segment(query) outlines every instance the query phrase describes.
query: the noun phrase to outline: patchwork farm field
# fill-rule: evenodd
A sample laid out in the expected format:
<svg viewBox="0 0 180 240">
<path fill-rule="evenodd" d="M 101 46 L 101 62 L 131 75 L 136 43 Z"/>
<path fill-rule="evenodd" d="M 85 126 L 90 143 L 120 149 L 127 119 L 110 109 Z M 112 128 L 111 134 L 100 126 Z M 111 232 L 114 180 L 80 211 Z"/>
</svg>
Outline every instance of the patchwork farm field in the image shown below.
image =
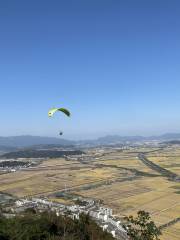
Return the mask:
<svg viewBox="0 0 180 240">
<path fill-rule="evenodd" d="M 172 221 L 180 216 L 180 183 L 167 178 L 160 173 L 146 165 L 139 159 L 138 154 L 142 152 L 152 162 L 180 176 L 180 147 L 171 147 L 162 148 L 138 147 L 129 150 L 107 149 L 90 149 L 86 150 L 87 155 L 89 160 L 87 161 L 86 156 L 81 157 L 81 161 L 72 159 L 67 161 L 63 158 L 45 160 L 38 166 L 11 173 L 0 175 L 0 192 L 11 194 L 16 197 L 35 196 L 48 196 L 51 200 L 66 203 L 71 203 L 71 199 L 65 199 L 55 194 L 61 192 L 68 191 L 68 193 L 79 195 L 92 198 L 103 201 L 103 204 L 113 209 L 114 214 L 120 217 L 131 214 L 135 215 L 138 210 L 144 210 L 150 212 L 151 216 L 158 226 L 161 226 Z M 179 222 L 178 222 L 163 229 L 163 234 L 160 240 L 178 240 L 180 235 L 179 228 Z"/>
<path fill-rule="evenodd" d="M 148 153 L 147 155 L 148 159 L 162 167 L 175 173 L 179 175 L 180 175 L 180 149 L 176 147 L 170 147 L 168 148 L 167 148 L 162 151 L 152 153 Z"/>
<path fill-rule="evenodd" d="M 129 172 L 124 170 L 120 171 L 116 169 L 107 168 L 98 168 L 92 165 L 84 164 L 77 162 L 66 161 L 63 159 L 57 159 L 53 160 L 48 160 L 44 162 L 37 167 L 31 168 L 13 173 L 9 173 L 0 175 L 0 192 L 3 192 L 15 195 L 17 197 L 39 196 L 43 195 L 47 195 L 57 191 L 64 191 L 65 187 L 69 190 L 83 186 L 88 184 L 92 184 L 104 181 L 107 181 L 107 179 L 114 179 L 122 177 Z"/>
</svg>

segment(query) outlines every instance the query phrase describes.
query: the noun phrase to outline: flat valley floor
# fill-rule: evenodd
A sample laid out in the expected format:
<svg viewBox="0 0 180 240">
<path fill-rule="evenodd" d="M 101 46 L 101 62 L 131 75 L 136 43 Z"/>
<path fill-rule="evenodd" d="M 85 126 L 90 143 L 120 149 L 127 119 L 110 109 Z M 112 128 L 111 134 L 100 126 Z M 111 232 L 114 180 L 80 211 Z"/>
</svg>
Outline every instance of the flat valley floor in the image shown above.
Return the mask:
<svg viewBox="0 0 180 240">
<path fill-rule="evenodd" d="M 51 200 L 68 204 L 72 203 L 72 199 L 63 197 L 59 194 L 65 191 L 70 195 L 78 195 L 104 201 L 103 204 L 113 209 L 113 213 L 121 218 L 127 215 L 135 214 L 139 210 L 144 210 L 150 212 L 151 216 L 158 226 L 162 226 L 169 223 L 169 225 L 163 228 L 163 234 L 160 240 L 179 240 L 180 232 L 180 222 L 170 223 L 180 217 L 180 183 L 167 177 L 144 163 L 139 157 L 140 152 L 145 154 L 146 158 L 160 167 L 180 176 L 180 147 L 175 145 L 174 146 L 158 147 L 136 147 L 122 150 L 117 148 L 101 148 L 85 149 L 86 154 L 81 157 L 64 159 L 64 158 L 44 160 L 40 165 L 12 173 L 0 174 L 0 192 L 7 193 L 19 198 L 35 196 L 46 196 Z"/>
</svg>

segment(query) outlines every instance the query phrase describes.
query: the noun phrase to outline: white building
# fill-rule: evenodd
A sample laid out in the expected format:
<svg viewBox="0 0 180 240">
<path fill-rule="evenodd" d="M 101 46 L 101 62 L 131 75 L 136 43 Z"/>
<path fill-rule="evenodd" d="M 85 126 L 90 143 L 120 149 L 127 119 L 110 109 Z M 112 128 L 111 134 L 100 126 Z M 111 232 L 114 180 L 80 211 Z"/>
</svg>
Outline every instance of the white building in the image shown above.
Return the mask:
<svg viewBox="0 0 180 240">
<path fill-rule="evenodd" d="M 116 237 L 116 235 L 115 231 L 111 231 L 112 236 L 115 237 Z"/>
</svg>

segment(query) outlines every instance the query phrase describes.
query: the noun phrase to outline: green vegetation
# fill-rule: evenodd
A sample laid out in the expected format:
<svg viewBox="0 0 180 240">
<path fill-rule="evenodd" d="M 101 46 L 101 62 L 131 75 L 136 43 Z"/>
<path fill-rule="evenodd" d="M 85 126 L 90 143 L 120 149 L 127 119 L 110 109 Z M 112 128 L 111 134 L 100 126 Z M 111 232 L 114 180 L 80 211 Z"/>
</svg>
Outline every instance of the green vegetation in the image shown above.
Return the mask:
<svg viewBox="0 0 180 240">
<path fill-rule="evenodd" d="M 88 215 L 81 214 L 79 220 L 73 220 L 67 215 L 56 216 L 55 212 L 48 212 L 38 213 L 34 208 L 29 208 L 22 214 L 10 218 L 6 218 L 0 214 L 0 239 L 3 240 L 114 240 L 113 236 L 100 228 Z M 144 211 L 140 211 L 137 213 L 137 217 L 130 216 L 125 218 L 126 222 L 125 228 L 128 234 L 130 240 L 159 240 L 158 236 L 162 233 L 159 230 L 151 219 L 149 213 Z"/>
<path fill-rule="evenodd" d="M 26 158 L 58 158 L 70 155 L 78 155 L 83 154 L 83 152 L 79 150 L 74 150 L 70 151 L 66 150 L 62 151 L 54 150 L 20 150 L 22 151 L 18 151 L 7 153 L 1 156 L 1 158 L 9 159 Z"/>
<path fill-rule="evenodd" d="M 129 216 L 130 217 L 125 217 L 125 219 L 127 222 L 127 226 L 125 226 L 126 231 L 127 229 L 128 236 L 129 236 L 131 240 L 159 240 L 158 236 L 161 235 L 159 228 L 158 229 L 153 221 L 152 222 L 149 213 L 144 211 L 140 211 L 137 213 L 137 217 Z"/>
<path fill-rule="evenodd" d="M 82 214 L 79 220 L 73 220 L 67 216 L 61 216 L 57 217 L 55 213 L 50 213 L 46 212 L 42 213 L 38 213 L 28 210 L 23 215 L 10 218 L 0 217 L 0 239 L 3 240 L 92 240 L 90 239 L 97 240 L 113 240 L 114 238 L 108 232 L 103 232 L 101 228 L 88 216 Z"/>
<path fill-rule="evenodd" d="M 28 163 L 29 162 L 17 161 L 2 161 L 1 163 L 0 161 L 0 166 L 1 168 L 10 167 L 25 167 Z"/>
</svg>

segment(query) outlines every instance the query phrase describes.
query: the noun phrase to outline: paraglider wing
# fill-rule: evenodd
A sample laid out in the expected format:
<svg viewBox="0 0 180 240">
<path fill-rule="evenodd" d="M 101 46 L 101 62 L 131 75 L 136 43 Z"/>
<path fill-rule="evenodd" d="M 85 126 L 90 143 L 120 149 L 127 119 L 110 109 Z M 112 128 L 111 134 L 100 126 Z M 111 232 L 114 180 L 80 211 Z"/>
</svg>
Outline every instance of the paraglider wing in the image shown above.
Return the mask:
<svg viewBox="0 0 180 240">
<path fill-rule="evenodd" d="M 50 117 L 52 117 L 54 114 L 58 109 L 59 108 L 53 108 L 49 110 L 48 115 Z"/>
<path fill-rule="evenodd" d="M 59 111 L 63 112 L 66 116 L 70 117 L 70 113 L 67 109 L 63 108 L 54 108 L 50 109 L 50 111 L 48 112 L 48 116 L 51 117 L 53 116 L 55 112 Z"/>
<path fill-rule="evenodd" d="M 70 113 L 67 109 L 63 108 L 59 108 L 58 111 L 60 111 L 67 115 L 69 117 L 70 117 Z"/>
</svg>

